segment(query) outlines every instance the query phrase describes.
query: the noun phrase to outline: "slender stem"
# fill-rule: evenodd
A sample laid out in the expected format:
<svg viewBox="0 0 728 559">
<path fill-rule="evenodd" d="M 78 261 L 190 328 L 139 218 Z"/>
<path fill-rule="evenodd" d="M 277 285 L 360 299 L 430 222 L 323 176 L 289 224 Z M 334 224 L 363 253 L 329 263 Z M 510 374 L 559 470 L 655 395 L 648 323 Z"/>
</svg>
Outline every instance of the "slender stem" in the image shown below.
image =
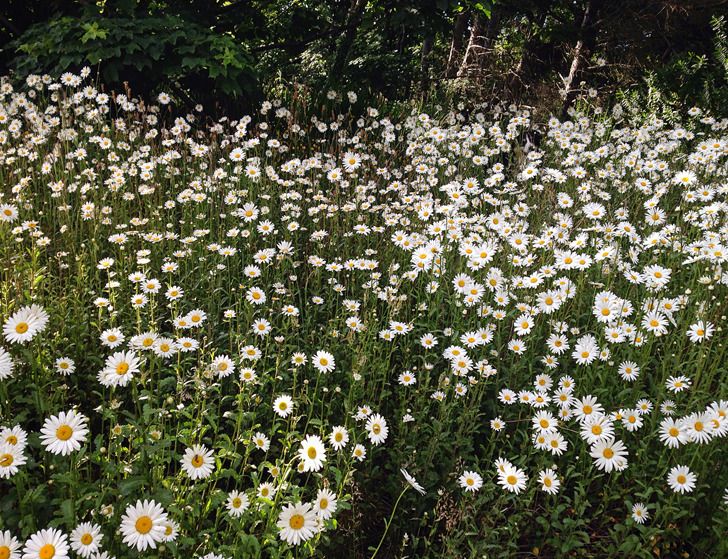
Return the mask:
<svg viewBox="0 0 728 559">
<path fill-rule="evenodd" d="M 380 540 L 378 545 L 370 559 L 374 559 L 379 551 L 385 539 L 397 508 L 400 501 L 403 496 L 411 486 L 407 485 L 403 489 L 394 505 L 393 509 L 388 520 L 385 523 L 385 530 Z"/>
</svg>

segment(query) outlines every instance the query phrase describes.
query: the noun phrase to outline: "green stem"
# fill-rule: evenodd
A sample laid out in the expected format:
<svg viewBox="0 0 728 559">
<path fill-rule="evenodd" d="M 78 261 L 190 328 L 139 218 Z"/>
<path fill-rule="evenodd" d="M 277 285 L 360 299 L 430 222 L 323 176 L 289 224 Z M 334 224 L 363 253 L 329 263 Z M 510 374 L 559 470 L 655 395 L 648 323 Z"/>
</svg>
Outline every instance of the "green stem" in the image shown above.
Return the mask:
<svg viewBox="0 0 728 559">
<path fill-rule="evenodd" d="M 394 506 L 389 518 L 385 523 L 385 530 L 380 540 L 378 545 L 370 559 L 374 559 L 377 555 L 385 539 L 397 508 L 400 501 L 403 496 L 409 488 L 410 486 L 407 484 L 400 494 Z"/>
</svg>

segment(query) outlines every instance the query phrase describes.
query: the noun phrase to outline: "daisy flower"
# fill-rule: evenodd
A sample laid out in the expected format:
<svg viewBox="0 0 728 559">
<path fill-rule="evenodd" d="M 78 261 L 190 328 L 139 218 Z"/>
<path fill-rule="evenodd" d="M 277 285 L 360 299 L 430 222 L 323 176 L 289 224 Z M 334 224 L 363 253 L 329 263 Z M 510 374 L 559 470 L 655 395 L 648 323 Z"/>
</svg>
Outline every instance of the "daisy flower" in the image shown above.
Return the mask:
<svg viewBox="0 0 728 559">
<path fill-rule="evenodd" d="M 560 483 L 561 483 L 553 469 L 546 469 L 541 471 L 539 475 L 539 482 L 541 485 L 541 489 L 545 492 L 553 495 L 559 493 Z"/>
<path fill-rule="evenodd" d="M 17 311 L 6 320 L 3 327 L 3 333 L 6 340 L 11 343 L 16 343 L 23 344 L 33 339 L 36 335 L 44 330 L 49 320 L 49 316 L 43 308 L 35 304 L 21 308 Z"/>
<path fill-rule="evenodd" d="M 63 376 L 67 376 L 75 372 L 75 364 L 73 360 L 67 357 L 60 357 L 55 362 L 55 367 L 57 372 Z"/>
<path fill-rule="evenodd" d="M 319 471 L 323 466 L 323 464 L 326 460 L 326 451 L 322 439 L 316 435 L 307 435 L 305 439 L 301 442 L 301 447 L 299 450 L 298 455 L 303 464 L 303 471 L 307 472 L 314 471 Z"/>
<path fill-rule="evenodd" d="M 114 353 L 106 359 L 105 367 L 99 372 L 98 379 L 101 384 L 108 387 L 125 386 L 129 383 L 135 373 L 139 373 L 141 362 L 133 351 L 123 351 Z M 156 336 L 152 343 L 156 343 Z"/>
<path fill-rule="evenodd" d="M 167 514 L 159 504 L 152 500 L 139 500 L 133 505 L 128 505 L 121 519 L 120 532 L 123 537 L 123 542 L 130 547 L 134 547 L 141 552 L 148 548 L 156 549 L 157 543 L 164 541 L 167 521 Z"/>
<path fill-rule="evenodd" d="M 327 489 L 322 489 L 318 491 L 316 499 L 314 503 L 314 510 L 321 520 L 328 520 L 336 512 L 337 506 L 337 499 L 336 494 Z"/>
<path fill-rule="evenodd" d="M 349 440 L 349 436 L 348 432 L 345 427 L 341 426 L 335 426 L 329 436 L 329 443 L 336 451 L 343 449 L 347 444 Z"/>
<path fill-rule="evenodd" d="M 711 322 L 699 321 L 689 326 L 687 334 L 691 342 L 698 343 L 711 338 L 714 332 L 715 327 Z"/>
<path fill-rule="evenodd" d="M 634 521 L 639 524 L 643 524 L 649 517 L 649 513 L 643 503 L 637 501 L 632 507 L 632 511 L 631 516 Z"/>
<path fill-rule="evenodd" d="M 23 559 L 68 559 L 69 555 L 69 548 L 67 536 L 59 530 L 54 528 L 50 528 L 41 530 L 35 533 L 27 540 L 23 549 Z"/>
<path fill-rule="evenodd" d="M 87 427 L 87 417 L 72 410 L 66 412 L 62 412 L 57 416 L 52 416 L 45 420 L 44 424 L 41 430 L 41 444 L 50 452 L 54 454 L 60 454 L 64 456 L 80 449 L 82 443 L 86 441 L 89 431 Z"/>
<path fill-rule="evenodd" d="M 234 490 L 229 493 L 226 505 L 228 512 L 231 517 L 239 517 L 249 508 L 249 499 L 245 493 Z"/>
<path fill-rule="evenodd" d="M 713 434 L 713 424 L 709 415 L 705 413 L 695 413 L 683 419 L 683 424 L 686 428 L 687 434 L 691 442 L 702 444 L 709 442 L 712 438 Z"/>
<path fill-rule="evenodd" d="M 4 531 L 0 531 L 0 557 L 7 559 L 20 559 L 20 551 L 21 545 L 19 541 L 13 536 L 9 530 Z"/>
<path fill-rule="evenodd" d="M 11 355 L 7 352 L 4 348 L 0 347 L 0 381 L 2 381 L 12 377 L 14 370 L 15 365 Z"/>
<path fill-rule="evenodd" d="M 697 478 L 695 474 L 691 472 L 687 466 L 675 466 L 668 472 L 667 481 L 672 490 L 679 493 L 687 493 L 692 492 L 695 487 Z"/>
<path fill-rule="evenodd" d="M 499 479 L 498 483 L 505 489 L 516 494 L 518 494 L 525 489 L 527 480 L 528 479 L 524 471 L 512 465 L 510 467 L 506 467 L 504 471 L 499 474 Z"/>
<path fill-rule="evenodd" d="M 426 495 L 426 492 L 422 486 L 418 483 L 416 479 L 403 468 L 401 468 L 400 471 L 405 479 L 409 485 L 415 489 L 416 491 L 422 495 Z"/>
<path fill-rule="evenodd" d="M 190 448 L 187 448 L 184 455 L 180 461 L 183 469 L 188 476 L 193 480 L 204 479 L 210 476 L 215 468 L 214 454 L 212 450 L 207 449 L 204 445 L 194 445 Z"/>
<path fill-rule="evenodd" d="M 258 431 L 253 437 L 253 442 L 257 448 L 266 453 L 270 446 L 270 439 L 264 434 Z"/>
<path fill-rule="evenodd" d="M 366 449 L 363 445 L 359 444 L 357 444 L 354 448 L 352 453 L 352 457 L 356 459 L 357 461 L 362 462 L 366 457 Z"/>
<path fill-rule="evenodd" d="M 289 416 L 293 410 L 293 401 L 291 397 L 285 394 L 278 397 L 274 400 L 273 407 L 275 413 L 284 418 Z"/>
<path fill-rule="evenodd" d="M 602 414 L 595 415 L 584 421 L 581 426 L 581 436 L 587 443 L 592 444 L 612 438 L 614 433 L 614 427 L 612 421 L 606 416 Z"/>
<path fill-rule="evenodd" d="M 299 503 L 286 505 L 281 511 L 279 515 L 277 525 L 280 531 L 279 538 L 291 545 L 297 545 L 310 539 L 315 535 L 318 530 L 317 515 L 309 503 Z"/>
<path fill-rule="evenodd" d="M 380 445 L 385 441 L 388 435 L 388 428 L 386 420 L 379 414 L 373 414 L 367 419 L 366 428 L 370 441 L 375 445 Z"/>
<path fill-rule="evenodd" d="M 319 350 L 312 358 L 312 363 L 315 368 L 321 373 L 327 373 L 332 372 L 335 368 L 335 362 L 334 358 L 332 354 L 328 352 Z"/>
<path fill-rule="evenodd" d="M 458 480 L 459 485 L 467 492 L 476 492 L 482 487 L 483 483 L 482 477 L 477 472 L 471 471 L 464 471 Z"/>
<path fill-rule="evenodd" d="M 627 466 L 627 450 L 623 442 L 609 437 L 608 439 L 596 442 L 592 446 L 590 452 L 591 457 L 594 458 L 596 466 L 601 470 L 608 472 L 615 470 L 619 471 L 624 470 Z"/>
<path fill-rule="evenodd" d="M 87 558 L 97 553 L 100 549 L 100 543 L 103 537 L 100 526 L 87 522 L 79 525 L 71 532 L 70 539 L 71 548 L 82 557 Z"/>
<path fill-rule="evenodd" d="M 19 471 L 19 467 L 25 464 L 27 460 L 23 453 L 23 447 L 19 445 L 12 445 L 6 442 L 0 443 L 0 479 L 8 479 Z"/>
<path fill-rule="evenodd" d="M 217 374 L 218 378 L 223 378 L 228 376 L 235 372 L 235 364 L 229 356 L 225 355 L 219 355 L 212 361 L 211 366 L 212 370 Z"/>
<path fill-rule="evenodd" d="M 27 434 L 18 424 L 12 428 L 4 427 L 0 428 L 0 445 L 7 443 L 6 444 L 17 447 L 21 450 L 25 448 L 27 441 Z"/>
<path fill-rule="evenodd" d="M 668 378 L 665 385 L 667 389 L 673 392 L 678 393 L 682 391 L 687 390 L 691 385 L 691 380 L 685 376 L 682 375 L 678 376 L 672 376 Z"/>
<path fill-rule="evenodd" d="M 264 482 L 259 485 L 257 491 L 258 497 L 272 500 L 275 496 L 277 490 L 273 484 L 269 482 Z"/>
<path fill-rule="evenodd" d="M 621 363 L 618 370 L 618 373 L 622 379 L 631 382 L 637 379 L 638 375 L 639 377 L 640 370 L 636 363 L 630 361 L 626 361 Z"/>
</svg>

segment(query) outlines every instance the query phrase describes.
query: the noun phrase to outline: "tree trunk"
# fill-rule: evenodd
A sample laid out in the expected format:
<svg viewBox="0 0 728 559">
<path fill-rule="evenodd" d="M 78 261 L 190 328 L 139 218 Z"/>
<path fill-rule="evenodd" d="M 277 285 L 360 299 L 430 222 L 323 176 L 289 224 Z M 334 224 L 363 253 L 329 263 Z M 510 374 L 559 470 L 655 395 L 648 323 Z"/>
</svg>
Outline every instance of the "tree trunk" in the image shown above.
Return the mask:
<svg viewBox="0 0 728 559">
<path fill-rule="evenodd" d="M 540 44 L 539 40 L 539 36 L 537 32 L 529 32 L 523 47 L 519 60 L 508 81 L 508 88 L 513 101 L 519 100 L 524 88 L 524 84 L 528 81 L 534 59 L 536 58 L 535 51 Z M 548 14 L 548 10 L 543 10 L 536 15 L 535 19 L 532 23 L 538 30 L 544 26 Z"/>
<path fill-rule="evenodd" d="M 480 15 L 476 14 L 471 30 L 469 40 L 461 63 L 457 73 L 457 77 L 462 77 L 467 75 L 469 66 L 475 58 L 483 37 L 483 30 L 482 19 Z"/>
<path fill-rule="evenodd" d="M 468 23 L 470 16 L 469 12 L 464 11 L 454 19 L 453 35 L 445 73 L 445 78 L 453 78 L 457 76 L 457 66 L 456 62 L 462 50 Z"/>
<path fill-rule="evenodd" d="M 470 39 L 457 75 L 459 77 L 469 74 L 469 68 L 476 68 L 476 77 L 479 77 L 485 66 L 487 55 L 494 43 L 500 31 L 500 23 L 501 19 L 499 10 L 494 9 L 486 25 L 481 14 L 476 14 L 474 23 L 471 29 Z"/>
<path fill-rule="evenodd" d="M 352 0 L 351 4 L 346 17 L 345 30 L 338 45 L 334 61 L 332 65 L 329 81 L 333 83 L 340 79 L 349 57 L 350 51 L 355 39 L 358 28 L 361 23 L 362 18 L 367 2 L 366 0 Z"/>
<path fill-rule="evenodd" d="M 421 91 L 424 99 L 426 100 L 429 89 L 429 84 L 430 78 L 429 74 L 430 70 L 430 56 L 434 41 L 434 36 L 431 31 L 427 31 L 423 41 L 421 57 Z"/>
<path fill-rule="evenodd" d="M 568 115 L 568 111 L 575 99 L 577 94 L 576 83 L 583 73 L 584 61 L 589 57 L 594 48 L 596 40 L 596 28 L 595 23 L 597 19 L 602 0 L 589 0 L 585 8 L 578 35 L 578 39 L 575 45 L 569 72 L 564 80 L 563 101 L 561 114 L 563 119 Z"/>
</svg>

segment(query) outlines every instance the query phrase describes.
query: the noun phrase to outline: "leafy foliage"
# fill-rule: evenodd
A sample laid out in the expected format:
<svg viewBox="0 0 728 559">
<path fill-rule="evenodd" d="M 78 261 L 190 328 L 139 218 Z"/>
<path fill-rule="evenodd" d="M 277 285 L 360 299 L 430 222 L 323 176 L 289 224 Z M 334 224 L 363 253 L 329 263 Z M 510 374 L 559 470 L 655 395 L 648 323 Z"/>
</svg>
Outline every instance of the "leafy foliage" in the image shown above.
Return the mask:
<svg viewBox="0 0 728 559">
<path fill-rule="evenodd" d="M 231 99 L 255 97 L 258 89 L 256 75 L 249 53 L 230 35 L 217 33 L 175 15 L 161 16 L 129 17 L 65 17 L 33 25 L 13 45 L 18 53 L 13 65 L 21 78 L 33 73 L 49 72 L 58 75 L 66 71 L 77 71 L 84 65 L 98 66 L 102 80 L 110 85 L 127 81 L 148 90 L 169 87 L 192 98 L 205 97 L 205 91 L 216 94 Z"/>
</svg>

